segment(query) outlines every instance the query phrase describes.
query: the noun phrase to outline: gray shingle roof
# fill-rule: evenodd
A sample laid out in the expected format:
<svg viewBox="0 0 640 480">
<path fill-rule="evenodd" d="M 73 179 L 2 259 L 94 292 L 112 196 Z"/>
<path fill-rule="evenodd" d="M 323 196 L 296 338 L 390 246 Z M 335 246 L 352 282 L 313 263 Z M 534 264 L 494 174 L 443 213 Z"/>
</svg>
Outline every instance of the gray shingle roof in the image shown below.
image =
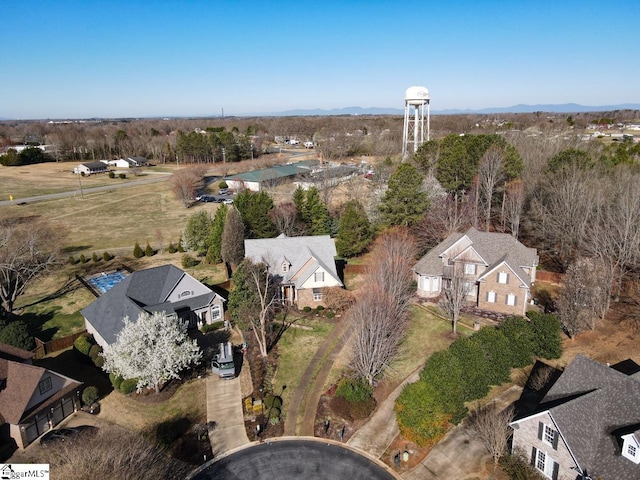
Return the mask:
<svg viewBox="0 0 640 480">
<path fill-rule="evenodd" d="M 635 376 L 629 376 L 610 367 L 605 366 L 579 354 L 566 368 L 560 377 L 544 398 L 537 411 L 548 410 L 573 453 L 580 467 L 591 474 L 619 480 L 634 480 L 640 478 L 640 466 L 621 456 L 620 451 L 621 445 L 618 430 L 630 428 L 631 432 L 638 429 L 640 422 L 640 383 Z"/>
<path fill-rule="evenodd" d="M 279 237 L 268 239 L 253 239 L 245 240 L 245 257 L 250 259 L 254 262 L 264 262 L 269 264 L 272 274 L 282 276 L 282 283 L 289 283 L 293 281 L 297 288 L 315 271 L 313 265 L 322 267 L 334 277 L 341 284 L 337 272 L 335 262 L 336 250 L 334 241 L 328 235 L 291 237 L 280 235 Z M 285 259 L 292 265 L 287 272 L 282 272 L 281 265 Z"/>
<path fill-rule="evenodd" d="M 197 308 L 205 305 L 217 295 L 213 292 L 189 298 L 172 304 L 166 300 L 168 296 L 186 273 L 172 265 L 164 265 L 132 273 L 84 309 L 81 312 L 107 343 L 111 344 L 117 340 L 117 336 L 123 327 L 123 318 L 128 316 L 131 321 L 136 321 L 141 311 L 152 312 L 164 311 L 171 313 L 180 308 Z"/>
<path fill-rule="evenodd" d="M 431 250 L 415 264 L 414 271 L 420 274 L 437 276 L 443 274 L 443 263 L 439 256 L 462 238 L 466 236 L 471 243 L 471 247 L 478 253 L 486 263 L 487 272 L 504 261 L 527 285 L 531 283 L 531 277 L 520 267 L 537 265 L 538 257 L 535 249 L 526 247 L 511 235 L 493 232 L 481 232 L 471 227 L 466 233 L 454 233 Z"/>
</svg>

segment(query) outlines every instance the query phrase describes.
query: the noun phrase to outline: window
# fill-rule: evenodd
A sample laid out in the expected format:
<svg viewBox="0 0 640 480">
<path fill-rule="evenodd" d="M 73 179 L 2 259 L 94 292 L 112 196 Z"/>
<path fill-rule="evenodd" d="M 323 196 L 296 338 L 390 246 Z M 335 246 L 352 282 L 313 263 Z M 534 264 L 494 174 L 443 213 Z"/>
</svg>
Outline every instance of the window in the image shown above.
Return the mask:
<svg viewBox="0 0 640 480">
<path fill-rule="evenodd" d="M 52 382 L 50 377 L 46 377 L 41 381 L 39 383 L 39 392 L 41 395 L 48 391 L 52 389 Z"/>
<path fill-rule="evenodd" d="M 468 275 L 475 275 L 476 271 L 476 265 L 474 264 L 465 264 L 464 267 L 464 273 Z"/>
<path fill-rule="evenodd" d="M 282 272 L 288 272 L 289 268 L 289 264 L 286 262 L 285 261 L 282 265 Z"/>
<path fill-rule="evenodd" d="M 315 282 L 324 282 L 324 272 L 320 271 L 319 272 L 315 272 L 314 277 Z"/>
<path fill-rule="evenodd" d="M 496 301 L 496 292 L 494 291 L 489 291 L 487 294 L 487 302 L 490 303 L 495 303 Z"/>
<path fill-rule="evenodd" d="M 508 274 L 505 272 L 499 272 L 498 275 L 498 283 L 503 284 L 507 284 L 508 282 Z"/>
<path fill-rule="evenodd" d="M 543 451 L 537 450 L 536 454 L 535 463 L 535 467 L 540 471 L 546 476 L 553 479 L 557 478 L 558 464 L 554 462 L 552 458 Z"/>
<path fill-rule="evenodd" d="M 440 290 L 440 284 L 439 286 L 440 281 L 439 277 L 434 277 L 433 276 L 431 285 L 432 287 L 432 291 L 434 291 L 435 292 Z"/>
<path fill-rule="evenodd" d="M 313 300 L 316 301 L 322 301 L 322 291 L 319 289 L 313 289 Z"/>
<path fill-rule="evenodd" d="M 515 306 L 516 304 L 516 296 L 513 294 L 508 294 L 506 298 L 506 301 L 507 305 L 511 306 Z"/>
<path fill-rule="evenodd" d="M 555 438 L 556 432 L 555 430 L 547 425 L 544 426 L 543 441 L 546 443 L 553 446 Z"/>
<path fill-rule="evenodd" d="M 207 312 L 205 311 L 200 313 L 200 320 L 201 324 L 205 325 L 207 322 Z"/>
<path fill-rule="evenodd" d="M 215 320 L 219 318 L 220 318 L 221 314 L 220 310 L 220 306 L 217 305 L 212 307 L 212 319 Z"/>
<path fill-rule="evenodd" d="M 189 296 L 191 295 L 191 291 L 184 291 L 179 294 L 179 298 L 180 298 L 184 297 Z"/>
<path fill-rule="evenodd" d="M 633 445 L 628 445 L 627 452 L 629 456 L 635 457 L 637 453 L 637 448 Z"/>
</svg>

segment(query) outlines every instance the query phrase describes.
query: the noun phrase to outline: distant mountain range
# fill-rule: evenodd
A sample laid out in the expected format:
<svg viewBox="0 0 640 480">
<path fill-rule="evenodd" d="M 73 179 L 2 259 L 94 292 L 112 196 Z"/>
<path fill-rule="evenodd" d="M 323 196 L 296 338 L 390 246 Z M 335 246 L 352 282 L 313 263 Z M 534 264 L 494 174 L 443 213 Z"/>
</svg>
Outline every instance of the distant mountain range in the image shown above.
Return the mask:
<svg viewBox="0 0 640 480">
<path fill-rule="evenodd" d="M 572 103 L 565 104 L 539 104 L 533 105 L 523 104 L 507 107 L 494 107 L 479 109 L 457 109 L 431 110 L 431 114 L 436 115 L 443 114 L 488 114 L 511 113 L 532 113 L 537 112 L 560 113 L 573 113 L 600 112 L 620 110 L 640 110 L 640 104 L 629 104 L 594 106 L 588 106 Z M 296 116 L 344 116 L 367 115 L 404 115 L 404 109 L 398 108 L 374 108 L 350 107 L 331 109 L 299 109 L 276 112 L 228 115 L 237 117 Z M 182 115 L 170 115 L 169 118 L 204 118 L 217 117 L 220 115 L 200 115 L 196 116 Z M 0 117 L 0 121 L 13 120 L 9 118 Z M 137 117 L 140 118 L 163 118 L 163 116 L 156 117 Z"/>
<path fill-rule="evenodd" d="M 534 105 L 520 104 L 508 107 L 493 107 L 481 109 L 457 109 L 431 110 L 431 114 L 484 114 L 507 113 L 529 113 L 538 112 L 561 113 L 575 113 L 609 111 L 618 110 L 640 110 L 640 104 L 630 104 L 595 106 L 586 106 L 573 103 L 565 104 L 538 104 Z M 403 115 L 405 110 L 396 108 L 377 108 L 348 107 L 344 108 L 326 110 L 320 109 L 302 110 L 304 109 L 286 111 L 274 113 L 266 113 L 255 116 L 328 116 L 351 115 Z"/>
</svg>

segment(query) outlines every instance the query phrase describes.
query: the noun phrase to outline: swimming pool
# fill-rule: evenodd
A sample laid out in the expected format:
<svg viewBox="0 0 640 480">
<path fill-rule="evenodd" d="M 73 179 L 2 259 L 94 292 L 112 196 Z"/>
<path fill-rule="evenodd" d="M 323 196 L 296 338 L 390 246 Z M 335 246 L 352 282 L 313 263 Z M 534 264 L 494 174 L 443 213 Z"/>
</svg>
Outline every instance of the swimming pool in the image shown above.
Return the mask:
<svg viewBox="0 0 640 480">
<path fill-rule="evenodd" d="M 88 280 L 93 286 L 103 294 L 112 288 L 120 282 L 125 278 L 124 274 L 120 272 L 113 272 L 109 273 L 103 273 Z"/>
</svg>

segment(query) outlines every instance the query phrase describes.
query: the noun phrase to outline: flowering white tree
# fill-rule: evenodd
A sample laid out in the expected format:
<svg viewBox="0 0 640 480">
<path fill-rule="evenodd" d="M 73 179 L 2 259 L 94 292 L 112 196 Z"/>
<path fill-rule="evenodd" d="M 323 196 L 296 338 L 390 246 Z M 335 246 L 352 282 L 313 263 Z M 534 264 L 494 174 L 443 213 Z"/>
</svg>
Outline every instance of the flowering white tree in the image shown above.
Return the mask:
<svg viewBox="0 0 640 480">
<path fill-rule="evenodd" d="M 123 319 L 125 326 L 118 335 L 115 343 L 106 347 L 103 354 L 105 361 L 103 368 L 107 372 L 119 375 L 126 379 L 138 378 L 137 388 L 139 392 L 143 387 L 154 388 L 158 393 L 161 384 L 171 379 L 178 379 L 180 371 L 193 363 L 198 363 L 202 357 L 202 353 L 195 340 L 191 341 L 188 337 L 186 324 L 167 316 L 166 312 L 155 312 L 151 314 L 141 312 L 136 322 L 131 322 L 127 316 Z"/>
</svg>

